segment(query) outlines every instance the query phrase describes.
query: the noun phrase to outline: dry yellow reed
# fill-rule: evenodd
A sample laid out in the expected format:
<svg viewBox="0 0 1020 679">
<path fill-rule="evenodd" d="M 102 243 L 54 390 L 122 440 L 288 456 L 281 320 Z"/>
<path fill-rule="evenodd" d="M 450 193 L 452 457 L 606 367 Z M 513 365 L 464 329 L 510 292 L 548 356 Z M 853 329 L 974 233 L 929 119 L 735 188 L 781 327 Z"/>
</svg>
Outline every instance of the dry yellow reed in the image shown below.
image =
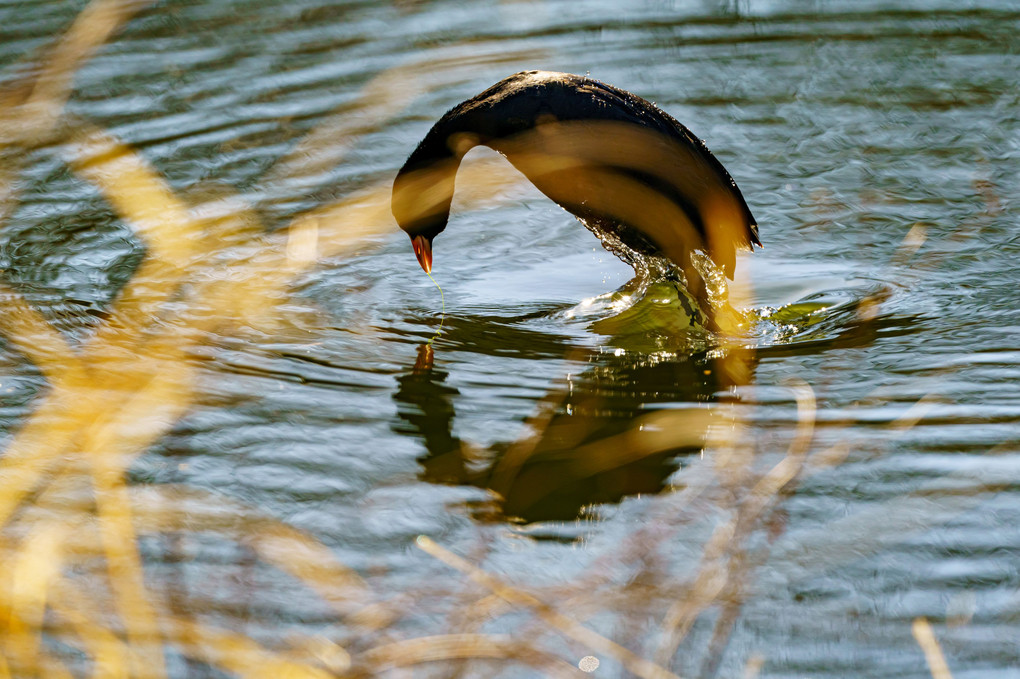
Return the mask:
<svg viewBox="0 0 1020 679">
<path fill-rule="evenodd" d="M 60 555 L 62 538 L 67 529 L 60 526 L 51 526 L 46 529 L 34 533 L 26 539 L 14 560 L 10 574 L 9 610 L 4 645 L 6 655 L 19 668 L 25 669 L 37 666 L 40 641 L 37 631 L 42 625 L 51 581 L 58 576 L 61 562 Z"/>
<path fill-rule="evenodd" d="M 932 629 L 926 618 L 918 617 L 912 622 L 912 633 L 923 652 L 933 679 L 953 679 L 947 663 Z"/>
<path fill-rule="evenodd" d="M 467 575 L 475 582 L 483 585 L 508 602 L 534 610 L 536 614 L 561 633 L 603 655 L 617 658 L 631 672 L 646 679 L 678 679 L 676 675 L 662 667 L 641 657 L 616 643 L 581 625 L 568 616 L 558 612 L 532 595 L 507 585 L 491 575 L 474 566 L 462 558 L 443 548 L 427 537 L 421 535 L 417 540 L 417 546 L 431 556 Z"/>
<path fill-rule="evenodd" d="M 570 677 L 575 679 L 582 675 L 571 665 L 546 654 L 525 647 L 518 641 L 506 636 L 475 634 L 454 634 L 414 638 L 375 647 L 365 652 L 360 659 L 366 668 L 370 668 L 372 676 L 395 668 L 430 662 L 470 659 L 503 660 L 521 662 L 542 670 L 545 676 Z"/>
<path fill-rule="evenodd" d="M 188 346 L 205 341 L 208 333 L 260 322 L 284 297 L 291 278 L 326 256 L 348 253 L 390 227 L 388 186 L 376 186 L 298 217 L 288 228 L 268 236 L 243 200 L 229 199 L 193 207 L 183 202 L 138 154 L 106 132 L 81 121 L 68 120 L 67 158 L 71 168 L 97 188 L 123 220 L 146 242 L 149 253 L 110 309 L 108 322 L 76 352 L 14 291 L 0 290 L 6 304 L 2 332 L 45 374 L 50 390 L 9 444 L 0 463 L 0 527 L 27 535 L 24 545 L 9 547 L 23 565 L 13 573 L 17 590 L 3 623 L 18 651 L 15 657 L 19 667 L 52 667 L 54 673 L 67 673 L 55 658 L 38 656 L 42 628 L 40 586 L 66 567 L 58 552 L 73 543 L 70 559 L 100 554 L 105 560 L 117 618 L 126 630 L 127 644 L 99 624 L 101 604 L 74 594 L 71 582 L 63 583 L 64 596 L 51 607 L 76 632 L 101 676 L 164 676 L 162 644 L 173 643 L 199 658 L 240 674 L 259 676 L 319 676 L 323 672 L 283 659 L 266 661 L 266 652 L 242 637 L 168 617 L 146 589 L 136 545 L 137 501 L 124 484 L 124 473 L 133 458 L 161 436 L 190 405 L 196 368 L 187 359 Z M 33 85 L 5 96 L 2 126 L 6 143 L 38 144 L 53 135 L 76 67 L 144 3 L 97 0 L 88 6 L 55 49 Z M 313 539 L 265 517 L 241 536 L 263 557 L 316 589 L 353 623 L 375 628 L 386 624 L 392 613 L 371 604 L 363 583 Z M 364 91 L 361 120 L 334 118 L 316 130 L 271 172 L 266 181 L 282 180 L 332 163 L 364 121 L 394 112 L 408 100 L 407 90 L 387 85 L 403 77 L 399 69 L 383 75 Z M 69 542 L 53 521 L 72 510 L 59 506 L 69 493 L 81 493 L 80 473 L 91 475 L 98 530 L 79 530 Z M 487 163 L 466 165 L 467 184 L 492 188 L 506 178 Z M 332 146 L 332 154 L 313 168 L 299 162 L 308 147 Z M 184 300 L 195 311 L 181 316 L 178 303 L 184 282 L 189 284 Z M 20 168 L 12 158 L 5 158 L 0 170 L 12 178 Z M 5 218 L 17 196 L 6 189 L 1 201 Z M 43 552 L 52 556 L 46 569 L 31 569 Z M 22 504 L 38 490 L 36 508 Z M 338 669 L 337 653 L 344 649 L 334 646 L 332 668 Z M 169 528 L 164 514 L 160 528 Z"/>
</svg>

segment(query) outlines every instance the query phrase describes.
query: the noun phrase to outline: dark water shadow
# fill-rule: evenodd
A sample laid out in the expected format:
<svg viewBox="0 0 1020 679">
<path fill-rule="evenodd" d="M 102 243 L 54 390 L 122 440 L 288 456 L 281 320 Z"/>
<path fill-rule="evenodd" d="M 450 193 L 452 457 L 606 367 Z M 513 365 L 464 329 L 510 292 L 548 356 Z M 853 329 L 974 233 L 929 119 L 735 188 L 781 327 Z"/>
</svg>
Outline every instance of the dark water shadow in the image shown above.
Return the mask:
<svg viewBox="0 0 1020 679">
<path fill-rule="evenodd" d="M 470 319 L 462 318 L 449 325 L 440 350 L 428 344 L 419 345 L 415 364 L 400 376 L 394 397 L 400 422 L 394 425 L 395 432 L 420 438 L 425 447 L 420 478 L 425 482 L 479 487 L 493 491 L 498 502 L 476 512 L 476 518 L 529 522 L 576 519 L 589 505 L 616 502 L 627 496 L 663 491 L 685 457 L 701 450 L 707 424 L 708 406 L 729 383 L 715 368 L 715 361 L 705 352 L 689 355 L 651 355 L 612 350 L 603 351 L 560 346 L 559 356 L 583 368 L 547 392 L 528 422 L 534 433 L 518 441 L 501 442 L 481 451 L 453 433 L 459 391 L 448 383 L 450 372 L 443 368 L 442 352 L 451 346 L 497 356 L 491 332 L 476 333 L 491 327 L 487 321 L 474 328 Z M 654 418 L 657 411 L 668 412 L 666 418 Z M 474 336 L 477 342 L 472 348 L 468 336 Z M 561 342 L 546 335 L 547 342 Z"/>
</svg>

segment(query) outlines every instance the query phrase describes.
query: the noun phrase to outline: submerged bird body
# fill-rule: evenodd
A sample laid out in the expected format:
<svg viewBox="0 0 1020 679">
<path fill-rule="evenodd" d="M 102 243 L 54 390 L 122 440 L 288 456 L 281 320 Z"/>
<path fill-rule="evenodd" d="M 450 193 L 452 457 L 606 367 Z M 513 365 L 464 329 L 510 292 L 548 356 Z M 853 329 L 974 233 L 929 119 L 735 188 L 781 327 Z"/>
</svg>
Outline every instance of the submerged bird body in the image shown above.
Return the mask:
<svg viewBox="0 0 1020 679">
<path fill-rule="evenodd" d="M 447 227 L 458 164 L 472 147 L 483 144 L 502 154 L 543 193 L 577 217 L 602 240 L 608 249 L 632 264 L 642 256 L 663 257 L 680 267 L 694 296 L 703 300 L 704 286 L 690 256 L 694 250 L 704 250 L 732 279 L 736 250 L 760 245 L 756 222 L 732 178 L 702 142 L 684 126 L 651 103 L 628 92 L 585 77 L 562 73 L 530 71 L 513 75 L 450 110 L 439 119 L 404 164 L 394 181 L 392 211 L 399 225 L 410 236 L 420 264 L 428 273 L 432 265 L 432 240 Z"/>
</svg>

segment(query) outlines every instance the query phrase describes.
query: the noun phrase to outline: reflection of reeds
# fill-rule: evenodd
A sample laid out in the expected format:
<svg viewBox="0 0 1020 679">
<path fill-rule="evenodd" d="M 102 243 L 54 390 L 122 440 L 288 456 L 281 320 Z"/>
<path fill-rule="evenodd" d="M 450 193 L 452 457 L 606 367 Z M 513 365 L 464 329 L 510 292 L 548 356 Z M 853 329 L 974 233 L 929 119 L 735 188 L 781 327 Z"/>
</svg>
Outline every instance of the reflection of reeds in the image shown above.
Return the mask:
<svg viewBox="0 0 1020 679">
<path fill-rule="evenodd" d="M 839 464 L 849 451 L 845 444 L 811 454 L 815 401 L 808 385 L 792 385 L 801 416 L 795 437 L 786 454 L 758 472 L 755 447 L 745 440 L 737 408 L 648 414 L 617 439 L 588 444 L 583 457 L 594 471 L 622 463 L 613 451 L 622 445 L 631 459 L 703 440 L 677 441 L 670 428 L 707 433 L 712 458 L 663 504 L 663 515 L 636 532 L 620 557 L 644 560 L 641 575 L 622 587 L 595 572 L 571 585 L 538 592 L 507 584 L 423 537 L 420 549 L 479 583 L 484 591 L 457 592 L 463 604 L 445 634 L 399 639 L 393 628 L 401 613 L 313 537 L 225 498 L 180 487 L 128 487 L 124 478 L 131 462 L 167 432 L 193 402 L 198 369 L 189 353 L 207 339 L 272 319 L 293 278 L 325 257 L 344 255 L 391 228 L 388 184 L 380 183 L 296 217 L 285 229 L 269 232 L 260 224 L 255 207 L 236 195 L 194 206 L 179 198 L 141 156 L 102 129 L 62 116 L 76 68 L 148 2 L 136 0 L 93 0 L 34 72 L 36 76 L 0 94 L 0 222 L 12 213 L 23 148 L 64 141 L 71 170 L 94 186 L 146 244 L 148 254 L 109 310 L 108 321 L 76 349 L 15 291 L 3 288 L 0 328 L 10 343 L 40 370 L 49 388 L 9 443 L 0 462 L 0 677 L 73 676 L 46 638 L 49 632 L 88 657 L 97 676 L 165 676 L 164 646 L 238 676 L 293 677 L 366 676 L 419 663 L 473 659 L 520 663 L 554 676 L 582 676 L 564 652 L 551 652 L 540 631 L 551 630 L 603 659 L 614 658 L 637 677 L 670 677 L 678 647 L 708 610 L 717 612 L 700 674 L 715 675 L 740 608 L 750 595 L 753 572 L 769 554 L 754 536 L 782 532 L 781 502 L 805 471 Z M 310 636 L 270 648 L 238 632 L 205 624 L 177 610 L 146 582 L 138 536 L 207 532 L 248 547 L 260 561 L 294 577 L 325 601 L 361 642 L 348 648 L 336 640 Z M 430 64 L 393 69 L 366 86 L 357 105 L 314 130 L 263 178 L 263 199 L 272 202 L 280 193 L 337 163 L 365 127 L 398 111 L 426 81 L 423 74 L 451 70 Z M 703 546 L 699 567 L 680 580 L 659 563 L 653 547 L 681 529 L 708 505 L 722 517 Z M 653 642 L 638 652 L 584 627 L 585 618 L 608 610 L 640 620 L 654 615 L 661 621 Z M 459 170 L 459 198 L 465 206 L 486 197 L 517 175 L 502 163 L 485 162 Z M 513 636 L 477 633 L 480 624 L 514 611 L 535 617 Z M 926 620 L 913 625 L 935 677 L 950 675 Z M 722 351 L 719 368 L 743 384 L 749 371 L 737 344 Z M 508 484 L 534 447 L 524 440 L 505 457 L 498 472 Z M 905 261 L 924 239 L 921 227 L 912 232 L 897 259 Z M 559 395 L 554 392 L 531 424 L 541 430 Z M 100 585 L 88 565 L 99 559 L 106 569 Z M 906 429 L 921 415 L 913 412 L 893 429 Z M 990 211 L 998 208 L 988 187 L 981 187 Z M 878 542 L 853 545 L 858 555 Z"/>
</svg>

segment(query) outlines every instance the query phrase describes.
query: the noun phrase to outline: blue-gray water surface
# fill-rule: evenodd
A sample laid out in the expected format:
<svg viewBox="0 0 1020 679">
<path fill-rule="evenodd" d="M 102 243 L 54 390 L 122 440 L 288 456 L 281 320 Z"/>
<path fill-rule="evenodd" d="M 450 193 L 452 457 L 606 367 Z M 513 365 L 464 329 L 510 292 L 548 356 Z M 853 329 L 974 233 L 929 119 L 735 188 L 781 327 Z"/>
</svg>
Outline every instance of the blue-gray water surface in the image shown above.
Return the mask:
<svg viewBox="0 0 1020 679">
<path fill-rule="evenodd" d="M 279 320 L 203 341 L 195 399 L 130 468 L 134 486 L 177 484 L 253 508 L 315 537 L 405 614 L 381 639 L 410 638 L 469 629 L 456 615 L 467 578 L 414 546 L 422 534 L 499 577 L 559 602 L 599 632 L 651 659 L 663 616 L 702 561 L 706 541 L 740 499 L 707 490 L 700 505 L 680 497 L 718 461 L 711 446 L 685 441 L 628 468 L 578 472 L 586 464 L 559 450 L 500 487 L 494 469 L 549 416 L 574 448 L 626 433 L 637 418 L 723 408 L 737 419 L 762 471 L 780 462 L 802 421 L 795 396 L 808 384 L 816 402 L 813 452 L 844 446 L 845 459 L 804 474 L 744 545 L 754 563 L 724 643 L 712 640 L 719 608 L 698 616 L 668 664 L 679 676 L 928 677 L 930 671 L 911 626 L 918 617 L 930 621 L 953 677 L 1005 677 L 1020 674 L 1020 276 L 1015 202 L 1020 198 L 1020 7 L 1010 2 L 599 1 L 377 2 L 167 0 L 142 10 L 77 71 L 66 116 L 98 125 L 136 150 L 188 201 L 231 192 L 252 203 L 269 230 L 281 230 L 293 216 L 360 191 L 385 190 L 408 154 L 442 112 L 513 72 L 533 68 L 588 74 L 653 101 L 702 137 L 736 180 L 760 225 L 764 249 L 740 255 L 736 288 L 756 320 L 746 341 L 748 380 L 716 376 L 712 345 L 688 351 L 593 330 L 612 311 L 597 301 L 625 284 L 632 273 L 568 214 L 528 187 L 459 207 L 435 246 L 434 275 L 446 300 L 418 267 L 406 236 L 392 222 L 347 253 L 327 258 L 296 279 Z M 146 255 L 146 244 L 88 182 L 68 169 L 60 143 L 28 151 L 0 244 L 4 284 L 23 295 L 74 344 L 88 338 Z M 297 633 L 348 641 L 346 624 L 298 581 L 258 562 L 242 546 L 198 530 L 140 542 L 149 586 L 198 618 L 264 641 Z M 26 72 L 21 65 L 70 25 L 83 2 L 0 3 L 0 72 L 9 84 Z M 4 345 L 0 426 L 12 437 L 46 390 L 45 377 L 11 345 Z M 592 676 L 630 676 L 617 660 L 547 631 L 521 614 L 478 621 L 474 631 L 507 634 L 558 653 L 575 666 L 587 654 L 602 661 Z M 305 133 L 338 118 L 355 120 L 322 161 L 313 147 L 289 157 Z M 464 676 L 538 676 L 528 665 L 473 660 Z M 202 662 L 169 652 L 166 666 L 173 677 L 223 675 Z M 272 182 L 280 158 L 307 170 L 302 181 Z M 366 87 L 383 87 L 394 104 L 365 108 Z M 375 80 L 401 67 L 411 75 Z"/>
</svg>

